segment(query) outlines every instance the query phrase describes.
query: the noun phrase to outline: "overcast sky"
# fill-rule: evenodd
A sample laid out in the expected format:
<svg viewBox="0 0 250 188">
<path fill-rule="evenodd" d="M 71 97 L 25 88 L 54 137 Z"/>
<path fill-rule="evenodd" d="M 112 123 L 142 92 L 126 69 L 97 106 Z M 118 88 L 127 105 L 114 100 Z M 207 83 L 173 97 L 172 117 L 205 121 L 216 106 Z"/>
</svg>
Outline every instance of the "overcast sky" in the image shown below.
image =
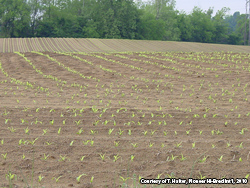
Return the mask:
<svg viewBox="0 0 250 188">
<path fill-rule="evenodd" d="M 176 7 L 174 7 L 178 10 L 183 10 L 188 14 L 191 12 L 195 5 L 196 6 L 197 6 L 203 10 L 208 10 L 210 6 L 211 7 L 214 7 L 214 13 L 216 13 L 216 11 L 222 9 L 220 8 L 226 7 L 230 8 L 229 14 L 231 14 L 231 16 L 234 12 L 238 11 L 242 14 L 245 14 L 246 10 L 245 11 L 245 6 L 246 0 L 176 0 Z"/>
</svg>

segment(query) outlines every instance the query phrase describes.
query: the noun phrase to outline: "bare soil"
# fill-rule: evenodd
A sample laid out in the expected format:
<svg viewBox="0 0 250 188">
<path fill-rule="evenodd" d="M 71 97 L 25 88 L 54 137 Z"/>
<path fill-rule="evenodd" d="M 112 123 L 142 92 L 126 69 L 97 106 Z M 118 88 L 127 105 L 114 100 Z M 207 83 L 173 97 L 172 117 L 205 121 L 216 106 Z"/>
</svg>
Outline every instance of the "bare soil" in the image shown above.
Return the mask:
<svg viewBox="0 0 250 188">
<path fill-rule="evenodd" d="M 250 49 L 248 46 L 238 45 L 212 44 L 205 43 L 185 42 L 162 41 L 142 40 L 113 39 L 103 39 L 81 38 L 0 38 L 0 52 L 13 52 L 17 51 L 22 52 L 26 52 L 39 51 L 44 52 L 48 51 L 53 52 L 93 52 L 129 52 L 134 51 L 157 52 L 163 52 L 167 51 L 180 52 L 226 52 L 245 53 L 249 53 Z M 21 46 L 17 46 L 18 43 Z"/>
</svg>

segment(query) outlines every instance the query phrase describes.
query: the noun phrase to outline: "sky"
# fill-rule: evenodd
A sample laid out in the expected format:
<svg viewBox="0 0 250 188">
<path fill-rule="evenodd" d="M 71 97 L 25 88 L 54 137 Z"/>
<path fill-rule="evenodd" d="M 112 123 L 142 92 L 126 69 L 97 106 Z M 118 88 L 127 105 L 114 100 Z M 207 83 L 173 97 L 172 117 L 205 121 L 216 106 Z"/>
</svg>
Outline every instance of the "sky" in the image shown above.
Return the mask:
<svg viewBox="0 0 250 188">
<path fill-rule="evenodd" d="M 245 14 L 246 10 L 245 6 L 246 4 L 246 0 L 176 0 L 176 5 L 175 9 L 184 11 L 188 14 L 191 12 L 195 5 L 203 10 L 208 10 L 210 6 L 211 7 L 214 7 L 214 13 L 216 13 L 219 9 L 220 11 L 223 7 L 227 7 L 230 8 L 230 12 L 229 10 L 228 14 L 233 15 L 234 12 L 239 11 L 241 15 L 242 14 Z"/>
</svg>

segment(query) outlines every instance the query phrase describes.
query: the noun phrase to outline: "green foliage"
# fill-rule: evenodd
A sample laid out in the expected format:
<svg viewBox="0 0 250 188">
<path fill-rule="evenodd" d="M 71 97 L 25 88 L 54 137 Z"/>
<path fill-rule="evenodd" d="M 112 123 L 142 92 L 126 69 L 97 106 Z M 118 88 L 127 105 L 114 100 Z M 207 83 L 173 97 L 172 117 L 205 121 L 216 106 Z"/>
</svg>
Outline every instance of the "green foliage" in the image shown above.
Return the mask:
<svg viewBox="0 0 250 188">
<path fill-rule="evenodd" d="M 96 24 L 96 26 L 98 33 L 101 38 L 121 38 L 134 39 L 135 37 L 137 17 L 138 17 L 138 12 L 132 0 L 122 0 L 124 1 L 118 0 L 99 0 L 95 5 L 95 10 L 93 10 L 92 18 Z"/>
<path fill-rule="evenodd" d="M 195 42 L 203 42 L 207 43 L 208 42 L 212 42 L 213 32 L 214 34 L 215 29 L 213 26 L 213 25 L 210 14 L 205 14 L 207 13 L 197 7 L 196 6 L 193 10 L 192 14 L 190 16 L 190 22 L 192 26 L 192 41 Z"/>
<path fill-rule="evenodd" d="M 230 15 L 226 16 L 225 21 L 226 22 L 229 24 L 230 31 L 233 32 L 236 30 L 237 26 L 238 17 L 240 16 L 240 12 L 235 12 L 234 14 L 229 16 Z"/>
<path fill-rule="evenodd" d="M 191 14 L 186 14 L 175 9 L 175 0 L 156 0 L 152 1 L 114 0 L 59 0 L 55 1 L 51 0 L 0 0 L 0 37 L 44 37 L 101 38 L 132 39 L 157 40 L 179 41 L 224 43 L 231 44 L 244 44 L 244 36 L 248 31 L 248 22 L 245 31 L 246 15 L 236 12 L 232 15 L 227 15 L 228 8 L 221 8 L 213 17 L 213 9 L 211 8 L 205 11 L 195 6 Z M 247 34 L 245 43 L 249 42 Z"/>
<path fill-rule="evenodd" d="M 226 43 L 227 39 L 227 35 L 229 27 L 228 22 L 227 24 L 224 18 L 225 18 L 226 13 L 229 9 L 224 7 L 220 10 L 218 10 L 216 14 L 213 18 L 212 20 L 214 25 L 215 30 L 213 34 L 214 34 L 213 38 L 213 42 L 218 43 Z"/>
<path fill-rule="evenodd" d="M 0 10 L 0 17 L 1 35 L 4 37 L 29 37 L 30 35 L 29 30 L 30 32 L 29 25 L 29 16 L 30 8 L 25 2 L 24 4 L 22 0 L 0 0 L 0 5 L 1 3 Z"/>
<path fill-rule="evenodd" d="M 246 15 L 244 14 L 242 14 L 238 16 L 237 19 L 237 26 L 235 32 L 236 36 L 238 35 L 240 37 L 239 44 L 244 44 L 244 39 L 245 29 Z M 246 28 L 246 34 L 248 35 L 249 29 L 249 23 L 247 19 Z M 246 43 L 248 43 L 248 36 L 247 37 Z"/>
<path fill-rule="evenodd" d="M 177 24 L 180 31 L 180 40 L 183 41 L 192 41 L 192 27 L 190 17 L 184 13 L 180 13 L 177 17 Z"/>
<path fill-rule="evenodd" d="M 138 25 L 138 33 L 137 35 L 139 39 L 157 40 L 162 40 L 164 35 L 165 26 L 164 25 L 164 21 L 160 20 L 156 20 L 154 16 L 152 14 L 145 12 L 141 14 L 140 21 Z"/>
</svg>

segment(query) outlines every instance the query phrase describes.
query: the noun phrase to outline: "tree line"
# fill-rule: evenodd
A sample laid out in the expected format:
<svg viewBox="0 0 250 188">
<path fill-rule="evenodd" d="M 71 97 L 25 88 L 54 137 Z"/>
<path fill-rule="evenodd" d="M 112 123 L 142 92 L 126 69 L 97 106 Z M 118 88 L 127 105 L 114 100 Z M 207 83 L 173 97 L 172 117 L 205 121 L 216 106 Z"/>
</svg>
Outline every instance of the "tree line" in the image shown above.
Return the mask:
<svg viewBox="0 0 250 188">
<path fill-rule="evenodd" d="M 175 0 L 150 0 L 146 2 L 141 0 L 134 1 L 132 0 L 0 0 L 0 37 L 62 37 L 85 38 L 104 38 L 127 39 L 152 40 L 177 41 L 232 44 L 244 44 L 244 35 L 248 30 L 248 22 L 245 26 L 245 21 L 248 15 L 236 12 L 232 15 L 227 15 L 229 8 L 223 8 L 215 13 L 213 9 L 203 10 L 195 6 L 190 14 L 175 9 Z"/>
</svg>

